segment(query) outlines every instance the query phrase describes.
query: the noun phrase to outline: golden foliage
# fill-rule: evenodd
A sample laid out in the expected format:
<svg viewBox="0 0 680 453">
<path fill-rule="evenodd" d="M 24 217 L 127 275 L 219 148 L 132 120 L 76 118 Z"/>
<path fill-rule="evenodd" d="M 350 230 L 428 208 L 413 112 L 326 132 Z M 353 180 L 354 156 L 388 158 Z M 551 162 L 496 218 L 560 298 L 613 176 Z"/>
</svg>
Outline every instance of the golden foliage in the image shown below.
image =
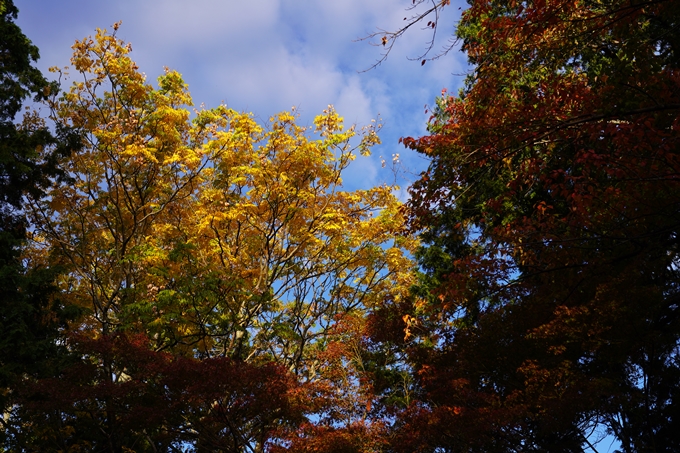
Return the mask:
<svg viewBox="0 0 680 453">
<path fill-rule="evenodd" d="M 249 114 L 237 112 L 223 105 L 190 113 L 191 97 L 180 75 L 167 69 L 153 89 L 129 56 L 130 46 L 102 29 L 94 37 L 75 43 L 72 65 L 83 76 L 53 107 L 56 120 L 84 132 L 84 148 L 64 164 L 74 183 L 52 191 L 46 202 L 32 202 L 32 215 L 37 228 L 36 235 L 45 239 L 30 251 L 70 270 L 61 285 L 65 296 L 89 313 L 72 327 L 94 336 L 115 331 L 143 332 L 155 340 L 154 348 L 201 356 L 228 355 L 246 360 L 277 359 L 294 371 L 314 373 L 305 361 L 307 350 L 326 334 L 337 314 L 366 310 L 384 298 L 401 299 L 411 284 L 411 262 L 406 253 L 413 250 L 416 241 L 402 234 L 403 221 L 393 187 L 383 186 L 365 190 L 343 191 L 341 175 L 358 154 L 367 155 L 379 141 L 375 127 L 345 129 L 341 118 L 331 106 L 314 120 L 314 128 L 300 127 L 295 111 L 276 114 L 263 126 Z"/>
</svg>

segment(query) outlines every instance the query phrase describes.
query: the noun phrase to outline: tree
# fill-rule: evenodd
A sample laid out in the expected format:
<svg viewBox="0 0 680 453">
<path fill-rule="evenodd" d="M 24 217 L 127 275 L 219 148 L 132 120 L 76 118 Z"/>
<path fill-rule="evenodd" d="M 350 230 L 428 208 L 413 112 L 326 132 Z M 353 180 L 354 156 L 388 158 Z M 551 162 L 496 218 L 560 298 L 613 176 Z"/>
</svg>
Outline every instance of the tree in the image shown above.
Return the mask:
<svg viewBox="0 0 680 453">
<path fill-rule="evenodd" d="M 253 365 L 218 356 L 202 360 L 149 350 L 149 339 L 143 335 L 114 334 L 96 339 L 73 335 L 68 339 L 73 352 L 82 355 L 82 359 L 63 369 L 59 375 L 30 382 L 18 392 L 17 401 L 21 403 L 12 414 L 21 425 L 9 446 L 14 451 L 219 451 L 230 452 L 261 451 L 282 428 L 297 425 L 304 419 L 304 414 L 314 402 L 307 398 L 307 392 L 286 369 L 274 363 Z M 124 370 L 117 381 L 111 382 L 109 375 L 111 368 Z"/>
<path fill-rule="evenodd" d="M 28 224 L 23 209 L 25 196 L 29 195 L 37 199 L 62 176 L 56 164 L 77 142 L 77 136 L 63 128 L 56 129 L 56 136 L 47 129 L 37 116 L 28 111 L 22 124 L 14 124 L 27 98 L 45 99 L 48 94 L 56 92 L 57 86 L 48 82 L 34 65 L 38 57 L 38 51 L 13 21 L 19 12 L 11 0 L 1 0 L 0 5 L 0 291 L 2 295 L 0 303 L 0 409 L 4 414 L 8 407 L 8 396 L 19 387 L 22 375 L 40 373 L 55 358 L 56 350 L 54 342 L 57 327 L 66 315 L 54 292 L 55 269 L 27 268 L 21 258 L 21 249 L 25 244 Z M 8 435 L 7 426 L 3 424 L 2 436 Z M 39 155 L 40 147 L 50 151 Z"/>
<path fill-rule="evenodd" d="M 301 401 L 307 401 L 309 414 L 326 398 L 323 356 L 335 324 L 346 317 L 360 316 L 384 298 L 403 299 L 412 283 L 411 262 L 405 252 L 414 248 L 414 238 L 402 237 L 404 217 L 389 185 L 351 192 L 342 189 L 342 175 L 358 153 L 365 154 L 379 141 L 374 126 L 360 131 L 343 128 L 342 118 L 330 107 L 308 128 L 297 125 L 295 112 L 281 112 L 264 125 L 225 106 L 190 113 L 191 97 L 180 75 L 167 69 L 154 89 L 129 56 L 132 47 L 111 34 L 99 29 L 95 37 L 76 42 L 72 62 L 82 79 L 52 105 L 55 122 L 83 131 L 83 148 L 61 164 L 73 181 L 66 187 L 48 191 L 46 199 L 33 199 L 29 215 L 36 226 L 32 246 L 25 256 L 33 262 L 63 267 L 65 272 L 58 282 L 62 297 L 84 313 L 64 330 L 66 345 L 81 358 L 54 380 L 37 380 L 17 399 L 16 424 L 44 428 L 37 444 L 25 444 L 20 448 L 76 448 L 106 451 L 149 451 L 190 448 L 200 451 L 260 451 L 278 442 L 304 420 Z"/>
<path fill-rule="evenodd" d="M 680 315 L 678 302 L 679 150 L 680 78 L 679 4 L 670 1 L 650 2 L 524 2 L 475 0 L 464 14 L 457 33 L 474 69 L 457 98 L 444 92 L 430 121 L 430 135 L 417 139 L 405 138 L 404 143 L 431 158 L 430 167 L 413 186 L 409 206 L 411 227 L 422 232 L 423 247 L 416 255 L 423 271 L 411 305 L 394 304 L 388 317 L 405 320 L 393 333 L 392 341 L 399 342 L 407 327 L 409 362 L 414 370 L 419 397 L 403 410 L 396 424 L 394 451 L 593 451 L 601 433 L 615 436 L 624 452 L 677 450 L 678 396 Z"/>
</svg>

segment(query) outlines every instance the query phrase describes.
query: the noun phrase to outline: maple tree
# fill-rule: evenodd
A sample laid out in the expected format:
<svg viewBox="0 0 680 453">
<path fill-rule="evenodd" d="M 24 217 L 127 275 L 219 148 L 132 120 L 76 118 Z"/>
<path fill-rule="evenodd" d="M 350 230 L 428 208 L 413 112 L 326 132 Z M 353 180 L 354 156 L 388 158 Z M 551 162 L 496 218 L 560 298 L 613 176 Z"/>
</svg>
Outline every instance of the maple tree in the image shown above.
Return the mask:
<svg viewBox="0 0 680 453">
<path fill-rule="evenodd" d="M 342 119 L 331 106 L 308 127 L 298 126 L 295 111 L 276 114 L 264 125 L 225 106 L 190 111 L 191 98 L 181 75 L 168 69 L 158 80 L 158 89 L 149 84 L 130 56 L 131 46 L 116 38 L 117 23 L 112 34 L 104 30 L 73 45 L 72 65 L 79 77 L 61 98 L 50 100 L 53 122 L 82 132 L 83 148 L 59 163 L 70 178 L 69 184 L 47 190 L 47 196 L 31 198 L 28 210 L 35 231 L 23 258 L 32 265 L 65 270 L 57 281 L 60 299 L 80 313 L 59 332 L 71 358 L 53 376 L 30 380 L 15 395 L 7 423 L 15 432 L 7 444 L 16 450 L 55 449 L 78 451 L 256 451 L 289 445 L 301 426 L 319 425 L 314 430 L 341 433 L 354 431 L 365 397 L 346 410 L 327 409 L 337 402 L 339 363 L 348 374 L 344 382 L 359 386 L 357 360 L 337 348 L 344 320 L 359 319 L 385 299 L 402 300 L 414 280 L 409 255 L 418 241 L 404 233 L 404 218 L 391 186 L 352 191 L 342 190 L 342 175 L 358 154 L 367 155 L 378 140 L 377 127 L 344 129 Z M 305 418 L 316 412 L 319 424 Z"/>
<path fill-rule="evenodd" d="M 21 403 L 12 413 L 18 426 L 8 446 L 15 451 L 226 451 L 231 452 L 260 451 L 277 431 L 289 424 L 299 423 L 313 404 L 293 375 L 279 365 L 272 363 L 252 365 L 222 357 L 214 357 L 202 360 L 150 350 L 146 335 L 115 334 L 95 339 L 77 335 L 69 338 L 73 353 L 82 355 L 81 360 L 75 360 L 55 376 L 31 381 L 18 390 L 16 400 Z M 106 363 L 124 370 L 115 381 L 111 381 Z"/>
<path fill-rule="evenodd" d="M 378 332 L 375 337 L 389 344 L 403 344 L 416 382 L 413 401 L 403 406 L 395 424 L 393 451 L 595 451 L 604 434 L 615 437 L 622 452 L 676 451 L 680 389 L 678 275 L 680 79 L 680 5 L 676 2 L 507 1 L 475 0 L 464 14 L 457 31 L 473 69 L 458 97 L 444 92 L 431 119 L 428 137 L 403 139 L 406 145 L 430 157 L 431 164 L 412 188 L 409 207 L 411 227 L 422 232 L 423 247 L 416 255 L 423 271 L 410 304 L 386 304 L 381 317 L 393 333 Z"/>
</svg>

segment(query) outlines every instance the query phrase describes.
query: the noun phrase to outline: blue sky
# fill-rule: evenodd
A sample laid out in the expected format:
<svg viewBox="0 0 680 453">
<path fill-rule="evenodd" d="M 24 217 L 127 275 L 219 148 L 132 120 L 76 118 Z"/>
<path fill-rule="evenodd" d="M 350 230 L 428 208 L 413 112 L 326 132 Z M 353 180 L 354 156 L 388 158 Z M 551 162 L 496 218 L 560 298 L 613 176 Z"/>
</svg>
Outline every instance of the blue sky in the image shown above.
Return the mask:
<svg viewBox="0 0 680 453">
<path fill-rule="evenodd" d="M 235 110 L 251 112 L 263 121 L 278 112 L 295 106 L 306 125 L 330 103 L 351 124 L 364 125 L 380 115 L 384 124 L 381 134 L 383 145 L 376 147 L 370 159 L 358 158 L 344 177 L 347 188 L 369 187 L 393 180 L 393 173 L 381 167 L 380 155 L 389 161 L 394 153 L 399 153 L 405 170 L 400 183 L 403 187 L 428 165 L 424 158 L 398 144 L 399 137 L 424 135 L 428 115 L 424 112 L 444 87 L 455 94 L 462 84 L 467 67 L 465 54 L 455 51 L 436 61 L 421 66 L 419 61 L 408 61 L 422 54 L 431 36 L 430 32 L 414 28 L 397 43 L 388 59 L 375 69 L 365 72 L 381 55 L 382 48 L 357 40 L 378 29 L 395 30 L 415 12 L 407 10 L 412 0 L 191 0 L 48 0 L 14 0 L 20 11 L 17 23 L 40 50 L 39 68 L 46 73 L 50 66 L 68 66 L 74 41 L 92 35 L 97 27 L 111 29 L 114 22 L 123 21 L 117 36 L 133 44 L 132 57 L 152 82 L 167 67 L 179 71 L 188 85 L 196 106 L 214 107 L 223 102 Z M 454 30 L 463 1 L 455 0 L 443 13 L 433 53 L 446 45 Z M 603 441 L 603 451 L 614 450 L 610 437 Z"/>
<path fill-rule="evenodd" d="M 444 88 L 457 92 L 467 67 L 464 54 L 456 52 L 422 66 L 416 61 L 408 61 L 422 54 L 431 36 L 429 32 L 414 28 L 397 43 L 388 59 L 375 69 L 365 72 L 381 55 L 382 48 L 357 40 L 380 28 L 390 30 L 398 28 L 413 13 L 406 10 L 412 1 L 378 0 L 245 0 L 123 0 L 109 1 L 87 0 L 14 0 L 20 11 L 17 23 L 40 50 L 41 58 L 38 65 L 45 73 L 50 66 L 68 66 L 74 41 L 92 35 L 97 27 L 111 30 L 113 22 L 122 21 L 118 36 L 133 45 L 132 57 L 152 83 L 166 66 L 181 72 L 197 106 L 215 107 L 223 102 L 235 110 L 251 112 L 263 121 L 278 112 L 295 106 L 301 114 L 301 122 L 307 124 L 328 105 L 332 103 L 348 125 L 363 125 L 379 115 L 385 125 L 380 134 L 383 144 L 375 149 L 370 159 L 357 159 L 344 178 L 348 188 L 366 187 L 393 181 L 392 172 L 381 167 L 380 155 L 389 161 L 394 153 L 399 153 L 405 173 L 400 183 L 404 186 L 428 165 L 424 159 L 398 144 L 399 137 L 424 135 L 427 118 L 425 109 Z M 444 10 L 435 51 L 445 44 L 453 32 L 460 10 L 455 3 Z"/>
</svg>

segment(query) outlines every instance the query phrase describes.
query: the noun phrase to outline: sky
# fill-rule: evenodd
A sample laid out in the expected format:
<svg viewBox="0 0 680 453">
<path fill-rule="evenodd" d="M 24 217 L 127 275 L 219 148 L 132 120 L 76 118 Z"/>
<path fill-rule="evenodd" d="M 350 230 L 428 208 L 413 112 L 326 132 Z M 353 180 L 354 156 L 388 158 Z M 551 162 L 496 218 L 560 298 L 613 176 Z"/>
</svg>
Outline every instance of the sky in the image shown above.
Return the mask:
<svg viewBox="0 0 680 453">
<path fill-rule="evenodd" d="M 114 22 L 123 21 L 116 35 L 132 45 L 132 56 L 152 84 L 167 66 L 181 73 L 191 92 L 195 106 L 215 107 L 222 103 L 238 111 L 250 112 L 263 123 L 274 114 L 295 107 L 304 126 L 329 105 L 333 105 L 348 126 L 368 124 L 379 117 L 384 125 L 380 133 L 383 144 L 374 148 L 372 157 L 355 161 L 343 177 L 347 189 L 365 188 L 394 181 L 394 173 L 381 165 L 381 157 L 390 163 L 394 154 L 400 154 L 400 198 L 406 198 L 405 188 L 428 164 L 424 158 L 397 143 L 400 137 L 425 135 L 428 115 L 426 110 L 444 88 L 457 93 L 467 69 L 465 54 L 457 50 L 424 65 L 408 58 L 418 58 L 427 47 L 432 33 L 415 26 L 397 42 L 387 60 L 372 70 L 366 71 L 379 59 L 384 48 L 359 39 L 380 29 L 395 30 L 417 11 L 407 11 L 412 1 L 378 0 L 192 0 L 14 0 L 19 12 L 17 24 L 41 52 L 37 66 L 45 73 L 52 66 L 68 66 L 75 40 L 94 35 L 96 27 L 111 30 Z M 433 53 L 444 47 L 452 36 L 463 4 L 454 2 L 443 10 Z"/>
<path fill-rule="evenodd" d="M 415 26 L 397 42 L 387 60 L 372 70 L 363 72 L 381 58 L 382 47 L 358 40 L 379 29 L 396 30 L 417 11 L 407 11 L 413 0 L 197 0 L 123 0 L 14 0 L 20 11 L 17 23 L 39 49 L 41 57 L 37 65 L 45 74 L 51 66 L 68 66 L 74 40 L 94 35 L 96 27 L 112 30 L 112 23 L 123 21 L 117 36 L 132 44 L 132 57 L 152 83 L 168 67 L 182 73 L 197 106 L 215 107 L 223 103 L 238 111 L 251 112 L 262 121 L 281 111 L 296 108 L 302 124 L 307 125 L 331 103 L 344 118 L 346 126 L 369 124 L 371 120 L 380 117 L 384 125 L 380 134 L 383 144 L 374 149 L 371 159 L 357 158 L 343 178 L 348 189 L 365 188 L 394 181 L 394 173 L 381 165 L 381 157 L 389 162 L 398 152 L 402 165 L 400 198 L 406 198 L 405 188 L 427 165 L 427 160 L 398 144 L 399 137 L 426 135 L 427 109 L 444 88 L 455 94 L 461 86 L 468 68 L 465 55 L 457 49 L 438 60 L 421 65 L 418 58 L 427 47 L 432 33 Z M 454 0 L 442 13 L 432 56 L 448 43 L 465 2 Z M 609 452 L 616 448 L 608 437 L 603 442 Z"/>
</svg>

